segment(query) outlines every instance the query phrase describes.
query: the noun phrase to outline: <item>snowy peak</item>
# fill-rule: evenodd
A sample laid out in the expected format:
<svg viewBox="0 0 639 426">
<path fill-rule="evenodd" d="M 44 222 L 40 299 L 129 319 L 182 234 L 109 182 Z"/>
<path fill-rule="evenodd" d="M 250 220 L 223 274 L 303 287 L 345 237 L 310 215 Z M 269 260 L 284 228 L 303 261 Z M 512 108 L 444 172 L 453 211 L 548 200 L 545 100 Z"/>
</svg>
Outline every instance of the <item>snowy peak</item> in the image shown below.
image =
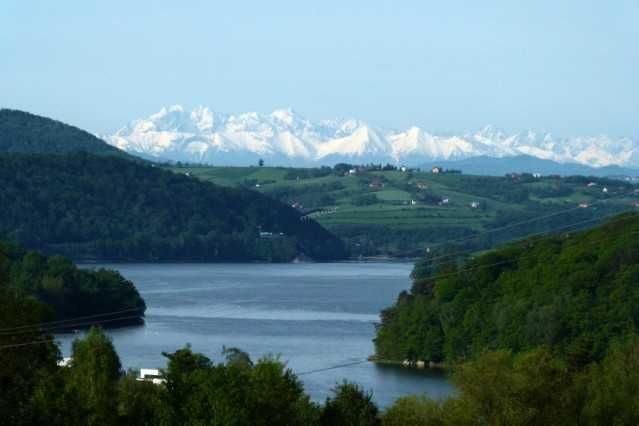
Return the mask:
<svg viewBox="0 0 639 426">
<path fill-rule="evenodd" d="M 429 161 L 458 160 L 478 156 L 484 156 L 497 158 L 524 155 L 565 163 L 576 163 L 598 167 L 612 165 L 639 167 L 639 143 L 629 138 L 614 139 L 605 135 L 582 137 L 558 138 L 548 133 L 526 132 L 511 134 L 506 133 L 493 126 L 487 126 L 476 132 L 468 132 L 455 135 L 435 135 L 419 127 L 414 126 L 402 131 L 382 130 L 360 120 L 349 118 L 312 122 L 289 107 L 277 109 L 266 115 L 254 112 L 230 114 L 216 112 L 205 106 L 199 106 L 189 111 L 179 105 L 166 107 L 144 119 L 134 120 L 113 134 L 104 138 L 109 143 L 131 153 L 170 160 L 235 165 L 253 164 L 258 158 L 263 158 L 273 165 L 307 165 L 330 164 L 342 161 L 362 163 L 373 162 L 389 162 L 399 164 L 416 165 Z"/>
</svg>

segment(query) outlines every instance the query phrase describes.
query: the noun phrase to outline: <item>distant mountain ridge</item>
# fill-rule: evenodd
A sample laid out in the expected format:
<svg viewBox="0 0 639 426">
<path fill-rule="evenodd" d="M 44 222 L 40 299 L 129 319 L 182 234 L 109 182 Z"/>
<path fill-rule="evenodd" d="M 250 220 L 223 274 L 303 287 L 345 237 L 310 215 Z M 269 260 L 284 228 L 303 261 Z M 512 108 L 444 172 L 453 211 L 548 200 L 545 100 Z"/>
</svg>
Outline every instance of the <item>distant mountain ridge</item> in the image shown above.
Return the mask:
<svg viewBox="0 0 639 426">
<path fill-rule="evenodd" d="M 0 109 L 0 152 L 5 153 L 38 154 L 62 154 L 74 152 L 84 152 L 97 155 L 110 155 L 124 157 L 130 157 L 128 154 L 108 144 L 94 135 L 76 127 L 68 125 L 59 121 L 22 111 L 9 109 Z"/>
<path fill-rule="evenodd" d="M 429 170 L 434 167 L 460 171 L 465 174 L 488 176 L 503 176 L 510 173 L 539 173 L 545 175 L 574 176 L 576 175 L 604 177 L 639 177 L 639 169 L 618 166 L 614 165 L 599 167 L 595 167 L 574 163 L 559 163 L 554 161 L 541 159 L 526 155 L 518 155 L 518 156 L 497 158 L 493 157 L 482 156 L 452 161 L 433 161 L 421 164 L 420 169 Z"/>
<path fill-rule="evenodd" d="M 571 163 L 597 167 L 612 166 L 639 167 L 639 143 L 629 138 L 614 139 L 605 135 L 585 137 L 557 138 L 548 133 L 538 134 L 531 131 L 509 135 L 489 126 L 477 132 L 468 132 L 457 135 L 436 135 L 418 127 L 400 131 L 377 128 L 357 119 L 341 119 L 312 122 L 291 109 L 278 109 L 269 114 L 247 113 L 235 114 L 217 113 L 206 107 L 197 107 L 189 111 L 175 104 L 143 119 L 134 120 L 113 134 L 103 137 L 107 142 L 127 152 L 148 157 L 177 161 L 200 162 L 221 165 L 249 165 L 262 158 L 272 165 L 330 165 L 338 162 L 375 163 L 386 162 L 413 166 L 432 161 L 450 161 L 482 156 L 497 158 L 504 158 L 524 155 L 561 163 Z"/>
</svg>

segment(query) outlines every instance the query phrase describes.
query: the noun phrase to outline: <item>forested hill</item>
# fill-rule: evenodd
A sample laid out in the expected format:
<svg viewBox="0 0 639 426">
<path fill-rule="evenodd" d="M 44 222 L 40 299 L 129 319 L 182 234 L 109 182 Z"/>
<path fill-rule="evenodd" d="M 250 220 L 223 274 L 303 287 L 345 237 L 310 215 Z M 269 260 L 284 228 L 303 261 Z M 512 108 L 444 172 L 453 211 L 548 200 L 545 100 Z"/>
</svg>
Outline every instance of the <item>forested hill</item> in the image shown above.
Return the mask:
<svg viewBox="0 0 639 426">
<path fill-rule="evenodd" d="M 0 153 L 26 153 L 61 154 L 80 151 L 99 155 L 111 155 L 134 158 L 85 131 L 52 119 L 17 110 L 5 109 L 0 109 Z"/>
<path fill-rule="evenodd" d="M 110 156 L 96 156 L 83 153 L 63 155 L 44 155 L 8 154 L 0 155 L 0 203 L 2 210 L 0 217 L 0 235 L 27 247 L 49 253 L 65 254 L 75 259 L 98 259 L 144 261 L 289 261 L 301 255 L 318 260 L 331 260 L 345 258 L 345 252 L 341 241 L 314 221 L 303 218 L 297 210 L 253 191 L 221 187 L 180 174 L 176 174 L 151 165 Z"/>
<path fill-rule="evenodd" d="M 611 342 L 637 331 L 639 324 L 639 214 L 624 214 L 601 226 L 585 232 L 532 239 L 511 244 L 472 259 L 462 266 L 437 265 L 437 261 L 427 259 L 416 268 L 413 287 L 410 294 L 402 292 L 395 306 L 382 312 L 382 322 L 375 341 L 377 354 L 380 358 L 401 360 L 405 359 L 441 361 L 453 361 L 472 357 L 487 349 L 508 349 L 518 353 L 544 344 L 561 357 L 580 363 L 602 359 Z M 435 278 L 429 278 L 435 269 Z"/>
<path fill-rule="evenodd" d="M 137 324 L 142 321 L 146 307 L 145 303 L 132 283 L 121 276 L 118 272 L 102 269 L 91 271 L 79 269 L 67 258 L 60 256 L 47 257 L 37 252 L 28 252 L 17 246 L 0 242 L 0 294 L 4 297 L 15 291 L 25 296 L 34 298 L 46 305 L 50 310 L 48 319 L 56 321 L 47 324 L 49 331 L 80 328 L 92 324 L 102 324 L 106 326 Z M 33 322 L 22 323 L 14 318 L 4 318 L 4 320 L 15 323 L 22 332 Z M 5 336 L 5 343 L 12 343 L 11 336 Z"/>
</svg>

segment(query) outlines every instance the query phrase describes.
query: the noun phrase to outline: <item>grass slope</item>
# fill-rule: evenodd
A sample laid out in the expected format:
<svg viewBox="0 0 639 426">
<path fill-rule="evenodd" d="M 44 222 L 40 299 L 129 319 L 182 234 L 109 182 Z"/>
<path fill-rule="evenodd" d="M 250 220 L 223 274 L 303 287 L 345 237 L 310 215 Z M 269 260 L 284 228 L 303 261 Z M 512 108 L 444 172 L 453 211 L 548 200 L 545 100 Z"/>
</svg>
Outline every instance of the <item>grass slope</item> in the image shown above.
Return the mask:
<svg viewBox="0 0 639 426">
<path fill-rule="evenodd" d="M 600 178 L 546 176 L 541 178 L 524 175 L 498 177 L 375 170 L 362 170 L 354 174 L 344 174 L 344 169 L 303 169 L 272 167 L 244 167 L 183 166 L 171 168 L 174 172 L 184 174 L 221 185 L 254 189 L 296 207 L 345 240 L 352 254 L 365 256 L 378 255 L 415 256 L 425 247 L 447 241 L 465 238 L 518 221 L 523 221 L 565 210 L 571 212 L 526 225 L 465 240 L 464 244 L 470 248 L 483 249 L 516 238 L 606 216 L 612 213 L 634 209 L 639 197 L 631 192 L 636 187 L 625 181 Z M 577 209 L 578 204 L 588 204 L 589 208 Z"/>
</svg>

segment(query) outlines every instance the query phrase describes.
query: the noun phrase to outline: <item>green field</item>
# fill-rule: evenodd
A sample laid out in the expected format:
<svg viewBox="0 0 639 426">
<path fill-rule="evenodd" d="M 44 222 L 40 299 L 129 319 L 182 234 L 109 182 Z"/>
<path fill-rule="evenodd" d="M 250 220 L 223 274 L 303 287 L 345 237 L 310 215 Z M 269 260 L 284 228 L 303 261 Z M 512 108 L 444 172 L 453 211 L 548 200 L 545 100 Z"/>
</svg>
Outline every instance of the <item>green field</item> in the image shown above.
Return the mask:
<svg viewBox="0 0 639 426">
<path fill-rule="evenodd" d="M 537 178 L 530 175 L 495 177 L 465 175 L 452 173 L 438 174 L 422 171 L 362 169 L 350 174 L 347 167 L 312 169 L 274 167 L 242 167 L 184 166 L 170 168 L 177 173 L 183 173 L 224 186 L 241 186 L 261 192 L 294 206 L 335 233 L 347 242 L 353 256 L 414 256 L 431 245 L 462 238 L 464 247 L 483 249 L 504 241 L 535 233 L 595 225 L 599 219 L 620 211 L 635 210 L 639 197 L 633 185 L 625 181 L 597 178 L 552 176 Z M 513 223 L 527 221 L 526 225 L 511 227 Z M 498 229 L 509 225 L 508 231 L 486 231 Z M 581 203 L 589 207 L 578 208 Z"/>
</svg>

